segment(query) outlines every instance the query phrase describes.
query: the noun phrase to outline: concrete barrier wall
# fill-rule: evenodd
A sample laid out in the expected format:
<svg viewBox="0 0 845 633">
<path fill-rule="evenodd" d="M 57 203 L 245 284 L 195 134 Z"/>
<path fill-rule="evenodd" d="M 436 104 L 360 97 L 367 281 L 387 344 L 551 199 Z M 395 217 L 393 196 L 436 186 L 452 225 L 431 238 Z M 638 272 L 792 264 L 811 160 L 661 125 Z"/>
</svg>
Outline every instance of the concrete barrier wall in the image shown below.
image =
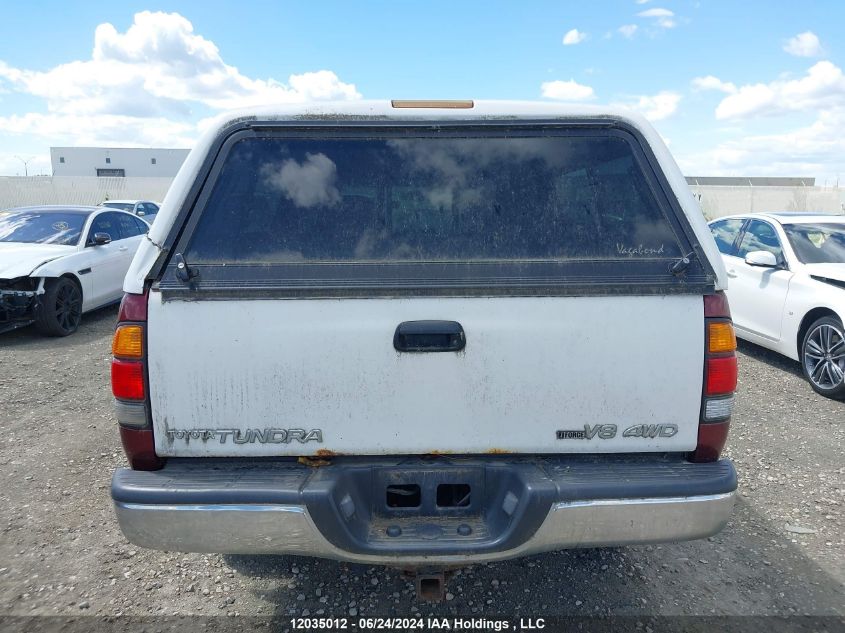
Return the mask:
<svg viewBox="0 0 845 633">
<path fill-rule="evenodd" d="M 159 201 L 163 199 L 171 182 L 171 178 L 138 177 L 110 178 L 86 177 L 0 177 L 0 209 L 31 205 L 54 204 L 97 205 L 107 199 L 137 199 Z M 698 200 L 706 217 L 710 219 L 736 213 L 772 211 L 810 211 L 843 214 L 845 190 L 836 187 L 736 186 L 690 185 L 691 190 Z"/>
<path fill-rule="evenodd" d="M 134 199 L 162 201 L 173 178 L 134 177 L 110 177 L 106 178 L 90 177 L 0 177 L 0 209 L 43 204 L 98 205 L 106 199 Z"/>
<path fill-rule="evenodd" d="M 698 200 L 704 214 L 708 220 L 736 213 L 779 211 L 803 211 L 839 214 L 843 214 L 843 190 L 836 187 L 795 187 L 767 186 L 763 187 L 737 186 L 690 185 L 690 189 Z"/>
</svg>

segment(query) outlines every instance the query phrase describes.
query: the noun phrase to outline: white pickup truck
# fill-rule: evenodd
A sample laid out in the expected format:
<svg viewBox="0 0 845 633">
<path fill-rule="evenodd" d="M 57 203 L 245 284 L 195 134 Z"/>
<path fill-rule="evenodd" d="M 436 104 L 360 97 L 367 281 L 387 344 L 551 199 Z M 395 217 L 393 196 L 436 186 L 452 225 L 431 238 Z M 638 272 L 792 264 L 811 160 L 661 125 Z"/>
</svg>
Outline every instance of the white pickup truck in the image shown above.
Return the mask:
<svg viewBox="0 0 845 633">
<path fill-rule="evenodd" d="M 609 546 L 702 538 L 721 530 L 730 516 L 736 487 L 735 469 L 719 455 L 726 441 L 736 384 L 735 338 L 725 295 L 726 275 L 712 236 L 673 159 L 651 125 L 629 112 L 534 103 L 393 101 L 295 106 L 245 112 L 225 118 L 204 136 L 186 160 L 128 274 L 113 349 L 112 381 L 121 435 L 131 468 L 115 472 L 112 494 L 122 531 L 136 545 L 175 551 L 296 554 L 431 570 L 573 547 Z"/>
</svg>

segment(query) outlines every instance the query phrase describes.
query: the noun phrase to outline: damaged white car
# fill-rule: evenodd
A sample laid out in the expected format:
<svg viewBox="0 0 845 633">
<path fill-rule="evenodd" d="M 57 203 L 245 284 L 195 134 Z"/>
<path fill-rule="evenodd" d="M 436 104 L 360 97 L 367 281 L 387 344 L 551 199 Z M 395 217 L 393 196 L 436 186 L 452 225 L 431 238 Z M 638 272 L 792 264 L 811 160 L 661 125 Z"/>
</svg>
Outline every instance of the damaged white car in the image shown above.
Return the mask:
<svg viewBox="0 0 845 633">
<path fill-rule="evenodd" d="M 39 206 L 0 211 L 0 333 L 33 324 L 44 334 L 52 336 L 66 336 L 78 329 L 82 314 L 120 300 L 124 277 L 139 244 L 149 229 L 147 222 L 130 213 L 101 207 Z"/>
</svg>

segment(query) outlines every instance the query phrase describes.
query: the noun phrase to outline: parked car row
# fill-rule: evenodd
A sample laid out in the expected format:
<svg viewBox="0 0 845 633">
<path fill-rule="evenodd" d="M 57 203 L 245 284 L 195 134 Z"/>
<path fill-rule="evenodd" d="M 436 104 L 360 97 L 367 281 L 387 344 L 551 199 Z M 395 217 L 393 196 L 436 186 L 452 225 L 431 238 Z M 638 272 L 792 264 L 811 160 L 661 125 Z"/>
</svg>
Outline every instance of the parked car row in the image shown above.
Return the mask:
<svg viewBox="0 0 845 633">
<path fill-rule="evenodd" d="M 82 314 L 120 300 L 124 278 L 139 244 L 150 228 L 147 218 L 109 206 L 36 206 L 0 211 L 0 333 L 33 323 L 42 333 L 53 336 L 66 336 L 77 330 Z"/>
</svg>

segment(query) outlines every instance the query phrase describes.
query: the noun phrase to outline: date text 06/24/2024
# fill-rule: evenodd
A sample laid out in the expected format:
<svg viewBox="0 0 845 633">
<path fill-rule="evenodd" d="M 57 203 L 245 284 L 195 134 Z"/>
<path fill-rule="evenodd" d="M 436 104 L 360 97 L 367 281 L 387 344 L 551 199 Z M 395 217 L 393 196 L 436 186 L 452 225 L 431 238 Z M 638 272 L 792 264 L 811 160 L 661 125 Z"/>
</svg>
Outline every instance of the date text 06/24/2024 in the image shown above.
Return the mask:
<svg viewBox="0 0 845 633">
<path fill-rule="evenodd" d="M 402 617 L 386 618 L 371 617 L 361 618 L 291 618 L 290 622 L 292 630 L 319 630 L 323 631 L 338 630 L 416 630 L 421 631 L 444 630 L 469 632 L 476 631 L 506 631 L 541 630 L 546 628 L 545 618 L 520 618 L 514 621 L 503 619 L 471 618 Z"/>
</svg>

